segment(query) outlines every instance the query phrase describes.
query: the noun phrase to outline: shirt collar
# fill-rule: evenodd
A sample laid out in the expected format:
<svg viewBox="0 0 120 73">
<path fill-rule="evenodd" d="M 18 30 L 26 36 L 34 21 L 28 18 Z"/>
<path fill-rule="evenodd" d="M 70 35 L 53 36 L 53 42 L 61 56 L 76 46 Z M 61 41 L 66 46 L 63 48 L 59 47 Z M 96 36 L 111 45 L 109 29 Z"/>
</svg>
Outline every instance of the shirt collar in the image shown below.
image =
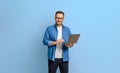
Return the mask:
<svg viewBox="0 0 120 73">
<path fill-rule="evenodd" d="M 58 25 L 54 24 L 54 27 L 57 28 L 57 26 Z M 62 23 L 62 28 L 64 28 L 65 27 Z"/>
</svg>

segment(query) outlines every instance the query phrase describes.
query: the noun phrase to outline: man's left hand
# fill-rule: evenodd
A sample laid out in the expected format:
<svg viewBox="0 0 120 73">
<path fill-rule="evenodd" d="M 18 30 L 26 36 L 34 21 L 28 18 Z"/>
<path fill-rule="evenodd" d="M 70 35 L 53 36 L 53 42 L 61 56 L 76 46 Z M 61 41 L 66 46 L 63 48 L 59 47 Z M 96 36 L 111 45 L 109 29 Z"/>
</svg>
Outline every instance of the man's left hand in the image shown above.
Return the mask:
<svg viewBox="0 0 120 73">
<path fill-rule="evenodd" d="M 64 45 L 69 48 L 73 46 L 75 44 L 70 42 Z"/>
</svg>

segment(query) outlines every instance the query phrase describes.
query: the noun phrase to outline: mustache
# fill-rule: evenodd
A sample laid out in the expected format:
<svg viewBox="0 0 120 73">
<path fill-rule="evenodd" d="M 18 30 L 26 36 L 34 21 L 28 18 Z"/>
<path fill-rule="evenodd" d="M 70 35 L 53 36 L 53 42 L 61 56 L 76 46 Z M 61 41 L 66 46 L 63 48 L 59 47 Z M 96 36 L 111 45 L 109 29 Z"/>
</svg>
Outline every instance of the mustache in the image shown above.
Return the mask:
<svg viewBox="0 0 120 73">
<path fill-rule="evenodd" d="M 61 21 L 56 21 L 59 22 L 63 22 Z"/>
</svg>

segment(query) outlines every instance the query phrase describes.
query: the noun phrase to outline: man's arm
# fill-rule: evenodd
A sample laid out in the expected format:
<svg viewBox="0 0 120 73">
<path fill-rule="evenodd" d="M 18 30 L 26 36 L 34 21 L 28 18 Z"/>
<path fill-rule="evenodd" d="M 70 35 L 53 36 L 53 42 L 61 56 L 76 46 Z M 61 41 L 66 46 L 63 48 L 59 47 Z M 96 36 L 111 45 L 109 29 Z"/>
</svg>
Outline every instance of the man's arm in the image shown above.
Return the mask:
<svg viewBox="0 0 120 73">
<path fill-rule="evenodd" d="M 50 39 L 49 32 L 49 28 L 47 28 L 44 35 L 43 40 L 43 44 L 47 46 L 49 46 L 51 42 L 49 39 Z"/>
<path fill-rule="evenodd" d="M 45 32 L 43 40 L 43 44 L 49 46 L 60 44 L 64 42 L 64 40 L 62 39 L 60 39 L 56 41 L 49 40 L 50 38 L 49 33 L 50 35 L 49 30 L 49 28 L 47 28 Z"/>
<path fill-rule="evenodd" d="M 65 46 L 69 48 L 73 46 L 75 44 L 70 42 L 68 43 L 66 43 Z M 69 27 L 68 29 L 68 31 L 69 37 L 71 35 L 71 31 Z"/>
<path fill-rule="evenodd" d="M 60 39 L 56 41 L 52 41 L 50 45 L 55 45 L 63 43 L 65 41 L 62 39 Z"/>
</svg>

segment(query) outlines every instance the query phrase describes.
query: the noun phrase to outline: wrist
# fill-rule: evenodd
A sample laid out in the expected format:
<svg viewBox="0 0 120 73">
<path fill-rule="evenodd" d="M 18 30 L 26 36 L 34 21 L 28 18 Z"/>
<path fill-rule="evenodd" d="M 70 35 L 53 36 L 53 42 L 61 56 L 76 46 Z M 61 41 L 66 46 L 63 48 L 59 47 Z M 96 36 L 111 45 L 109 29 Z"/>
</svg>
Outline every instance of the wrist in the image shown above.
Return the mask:
<svg viewBox="0 0 120 73">
<path fill-rule="evenodd" d="M 55 43 L 56 45 L 60 43 L 58 42 L 57 40 Z"/>
<path fill-rule="evenodd" d="M 59 43 L 56 41 L 53 42 L 55 46 L 56 45 Z"/>
</svg>

